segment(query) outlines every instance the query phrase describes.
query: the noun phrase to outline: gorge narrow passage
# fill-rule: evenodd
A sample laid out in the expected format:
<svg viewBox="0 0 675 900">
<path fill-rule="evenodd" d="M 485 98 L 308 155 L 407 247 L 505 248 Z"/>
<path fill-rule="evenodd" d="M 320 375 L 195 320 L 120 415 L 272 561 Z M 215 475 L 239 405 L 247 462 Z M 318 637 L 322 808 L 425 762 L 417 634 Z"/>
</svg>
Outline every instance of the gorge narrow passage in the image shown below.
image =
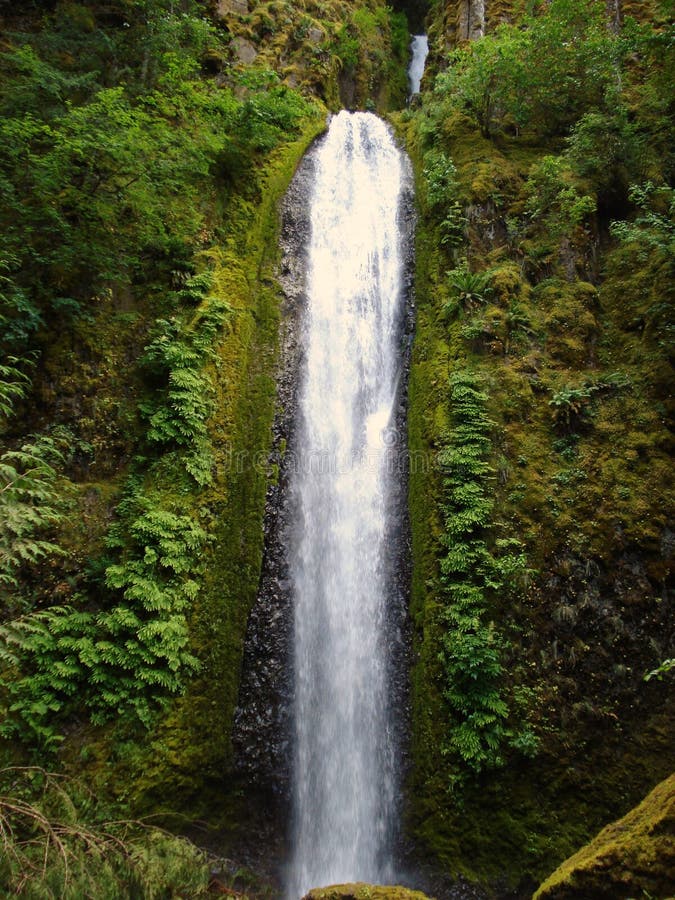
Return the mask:
<svg viewBox="0 0 675 900">
<path fill-rule="evenodd" d="M 395 627 L 388 611 L 391 556 L 387 540 L 401 439 L 396 412 L 402 368 L 401 346 L 405 308 L 403 233 L 399 223 L 404 188 L 410 178 L 407 158 L 398 150 L 386 125 L 373 114 L 342 112 L 334 118 L 315 156 L 315 174 L 310 207 L 311 234 L 307 254 L 307 307 L 302 338 L 305 350 L 298 408 L 296 463 L 289 485 L 294 525 L 288 550 L 294 607 L 293 808 L 293 850 L 287 885 L 287 897 L 296 899 L 312 887 L 353 880 L 384 882 L 393 876 L 392 838 L 398 788 L 395 712 L 390 689 L 390 653 Z"/>
</svg>

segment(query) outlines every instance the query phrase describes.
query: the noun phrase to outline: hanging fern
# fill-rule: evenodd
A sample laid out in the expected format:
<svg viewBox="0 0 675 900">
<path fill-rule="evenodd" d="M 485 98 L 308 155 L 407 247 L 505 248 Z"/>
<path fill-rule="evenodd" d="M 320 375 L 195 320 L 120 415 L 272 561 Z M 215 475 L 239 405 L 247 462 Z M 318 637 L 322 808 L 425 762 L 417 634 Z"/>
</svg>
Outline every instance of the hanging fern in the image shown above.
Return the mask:
<svg viewBox="0 0 675 900">
<path fill-rule="evenodd" d="M 487 395 L 481 390 L 475 374 L 460 370 L 451 377 L 451 432 L 439 458 L 443 480 L 444 554 L 440 561 L 443 629 L 440 653 L 444 676 L 443 695 L 448 705 L 450 725 L 443 753 L 455 758 L 457 765 L 451 788 L 460 787 L 469 771 L 474 774 L 503 764 L 503 747 L 510 734 L 506 724 L 509 711 L 503 696 L 502 640 L 488 617 L 489 597 L 515 580 L 525 567 L 525 558 L 510 541 L 496 541 L 491 549 L 487 543 L 493 507 L 490 489 L 493 471 L 488 458 L 492 448 L 491 433 L 493 426 L 487 415 Z"/>
<path fill-rule="evenodd" d="M 17 573 L 21 566 L 34 563 L 48 555 L 63 552 L 56 543 L 44 537 L 45 532 L 63 518 L 62 502 L 63 496 L 56 467 L 64 458 L 54 438 L 43 436 L 34 441 L 26 443 L 18 450 L 6 451 L 0 458 L 0 587 L 17 586 Z"/>
<path fill-rule="evenodd" d="M 181 448 L 184 468 L 200 487 L 210 483 L 213 457 L 208 436 L 207 422 L 213 411 L 213 389 L 205 368 L 207 362 L 214 357 L 214 343 L 231 310 L 227 302 L 220 298 L 206 296 L 211 288 L 211 276 L 207 273 L 190 277 L 178 295 L 184 302 L 194 303 L 201 301 L 196 314 L 188 324 L 181 316 L 158 320 L 156 327 L 156 335 L 146 348 L 143 360 L 147 372 L 164 384 L 161 390 L 153 392 L 152 398 L 140 404 L 140 412 L 148 422 L 147 439 L 151 444 L 167 447 L 172 445 Z"/>
</svg>

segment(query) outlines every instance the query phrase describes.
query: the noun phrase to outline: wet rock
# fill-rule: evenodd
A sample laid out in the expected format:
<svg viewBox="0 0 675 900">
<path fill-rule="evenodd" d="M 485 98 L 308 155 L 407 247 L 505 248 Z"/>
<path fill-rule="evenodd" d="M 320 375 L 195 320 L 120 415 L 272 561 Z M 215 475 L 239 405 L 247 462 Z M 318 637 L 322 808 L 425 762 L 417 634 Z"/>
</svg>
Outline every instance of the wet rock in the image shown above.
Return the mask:
<svg viewBox="0 0 675 900">
<path fill-rule="evenodd" d="M 268 486 L 264 527 L 265 537 L 264 560 L 258 597 L 249 617 L 238 708 L 236 712 L 233 736 L 238 768 L 249 784 L 260 790 L 269 791 L 281 801 L 287 795 L 289 776 L 290 706 L 292 698 L 291 670 L 292 630 L 291 584 L 285 552 L 285 537 L 292 519 L 286 488 L 294 457 L 294 434 L 299 376 L 303 350 L 300 336 L 306 301 L 305 272 L 305 250 L 310 234 L 309 203 L 314 175 L 314 160 L 311 148 L 301 162 L 282 203 L 280 241 L 282 253 L 278 277 L 283 293 L 275 419 L 273 425 L 273 449 L 270 464 L 279 466 L 279 479 Z"/>
</svg>

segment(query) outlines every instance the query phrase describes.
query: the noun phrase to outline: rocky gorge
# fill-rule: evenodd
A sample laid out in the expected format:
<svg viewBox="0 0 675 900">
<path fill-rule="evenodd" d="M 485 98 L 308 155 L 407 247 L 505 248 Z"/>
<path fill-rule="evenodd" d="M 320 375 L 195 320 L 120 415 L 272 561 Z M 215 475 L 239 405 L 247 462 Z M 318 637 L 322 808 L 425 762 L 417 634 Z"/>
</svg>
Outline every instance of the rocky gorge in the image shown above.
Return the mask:
<svg viewBox="0 0 675 900">
<path fill-rule="evenodd" d="M 376 2 L 32 2 L 19 9 L 2 2 L 2 283 L 2 542 L 0 555 L 3 806 L 16 838 L 0 871 L 3 889 L 46 884 L 32 844 L 35 822 L 89 835 L 101 866 L 82 863 L 76 836 L 63 861 L 48 838 L 56 896 L 155 896 L 151 882 L 165 878 L 167 895 L 200 896 L 211 883 L 250 897 L 279 892 L 288 851 L 291 601 L 285 537 L 291 515 L 284 499 L 297 449 L 298 372 L 307 349 L 302 334 L 313 154 L 330 117 L 344 107 L 385 116 L 413 163 L 415 185 L 398 215 L 405 234 L 407 307 L 400 348 L 403 367 L 393 429 L 401 472 L 390 547 L 392 615 L 400 634 L 390 701 L 403 713 L 398 742 L 404 775 L 397 843 L 399 880 L 439 897 L 543 897 L 667 895 L 672 891 L 672 694 L 671 355 L 672 245 L 672 28 L 665 3 L 642 3 Z M 429 35 L 430 54 L 419 97 L 406 101 L 409 34 Z M 133 848 L 116 857 L 97 828 L 127 820 Z M 600 830 L 625 816 L 625 845 Z M 149 814 L 165 831 L 150 833 L 131 825 Z M 157 877 L 152 849 L 165 839 L 165 865 Z M 72 801 L 66 810 L 54 789 L 61 779 Z M 379 896 L 364 885 L 339 896 Z"/>
</svg>

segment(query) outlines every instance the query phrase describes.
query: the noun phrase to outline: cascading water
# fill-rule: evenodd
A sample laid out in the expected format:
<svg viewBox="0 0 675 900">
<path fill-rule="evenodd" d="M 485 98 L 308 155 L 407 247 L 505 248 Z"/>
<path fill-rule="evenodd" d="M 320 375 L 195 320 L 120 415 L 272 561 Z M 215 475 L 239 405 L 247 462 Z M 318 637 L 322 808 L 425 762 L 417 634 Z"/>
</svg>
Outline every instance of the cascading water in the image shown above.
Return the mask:
<svg viewBox="0 0 675 900">
<path fill-rule="evenodd" d="M 408 76 L 410 96 L 420 93 L 421 82 L 424 72 L 426 59 L 429 51 L 427 34 L 413 36 L 410 44 L 411 60 L 408 70 Z"/>
<path fill-rule="evenodd" d="M 386 881 L 392 877 L 392 834 L 397 792 L 396 752 L 390 698 L 388 645 L 392 642 L 388 614 L 387 530 L 395 472 L 395 415 L 401 366 L 401 341 L 404 304 L 402 234 L 399 219 L 402 191 L 408 177 L 407 160 L 397 148 L 386 125 L 373 114 L 340 112 L 316 152 L 307 266 L 307 307 L 304 338 L 306 354 L 299 399 L 296 467 L 289 480 L 296 525 L 289 550 L 290 574 L 294 599 L 294 678 L 293 850 L 287 895 L 295 900 L 312 887 L 353 880 Z"/>
</svg>

